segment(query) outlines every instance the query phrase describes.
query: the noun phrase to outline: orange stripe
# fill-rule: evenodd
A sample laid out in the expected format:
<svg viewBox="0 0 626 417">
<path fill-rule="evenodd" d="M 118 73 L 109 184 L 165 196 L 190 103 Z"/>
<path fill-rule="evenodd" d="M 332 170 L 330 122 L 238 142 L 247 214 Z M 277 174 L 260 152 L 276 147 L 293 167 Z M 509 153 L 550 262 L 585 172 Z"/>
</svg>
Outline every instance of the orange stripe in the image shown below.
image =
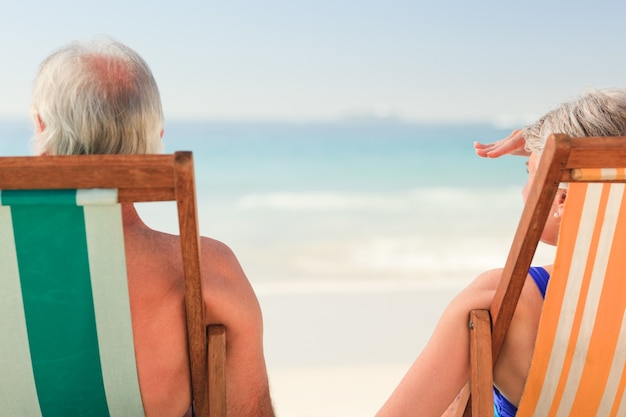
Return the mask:
<svg viewBox="0 0 626 417">
<path fill-rule="evenodd" d="M 626 179 L 626 168 L 606 168 L 582 168 L 572 169 L 571 172 L 572 179 L 576 181 L 594 181 L 617 180 L 622 180 Z M 607 169 L 614 171 L 610 173 L 606 172 Z"/>
<path fill-rule="evenodd" d="M 552 401 L 549 416 L 555 416 L 561 403 L 572 362 L 582 314 L 582 307 L 586 299 L 591 270 L 594 263 L 598 239 L 597 234 L 593 233 L 588 250 L 586 254 L 587 257 L 579 289 L 577 302 L 567 344 L 559 378 Z M 581 213 L 578 220 L 582 217 L 582 210 L 587 199 L 587 193 L 590 186 L 586 185 L 584 193 L 575 189 L 570 189 L 567 199 L 570 204 L 572 203 L 572 198 L 577 197 L 573 204 L 581 208 Z M 570 244 L 572 245 L 567 257 L 563 258 L 563 261 L 570 265 L 575 255 L 574 251 L 578 237 L 579 230 L 578 229 Z M 562 276 L 561 280 L 565 287 L 570 277 L 570 273 Z M 594 228 L 596 227 L 600 210 L 595 211 L 595 219 Z M 603 199 L 601 196 L 599 205 L 601 208 Z M 562 299 L 557 301 L 562 303 L 564 295 L 561 295 Z M 568 227 L 561 227 L 562 231 Z M 560 342 L 565 343 L 566 339 Z"/>
<path fill-rule="evenodd" d="M 601 401 L 611 368 L 612 360 L 621 329 L 623 314 L 618 317 L 614 314 L 617 308 L 623 311 L 626 304 L 626 282 L 623 278 L 624 265 L 623 257 L 626 252 L 625 212 L 623 206 L 615 229 L 615 233 L 608 262 L 604 285 L 598 304 L 595 323 L 585 361 L 585 367 L 582 371 L 578 394 L 571 408 L 582 415 L 595 415 Z M 610 185 L 605 185 L 604 189 L 609 189 Z"/>
<path fill-rule="evenodd" d="M 518 413 L 518 417 L 529 417 L 534 415 L 535 408 L 543 388 L 544 381 L 550 361 L 550 352 L 552 352 L 567 281 L 564 277 L 569 276 L 571 266 L 569 261 L 572 257 L 577 237 L 588 184 L 581 183 L 579 184 L 570 184 L 570 188 L 565 209 L 562 220 L 562 224 L 567 224 L 567 227 L 562 227 L 559 232 L 559 239 L 556 254 L 556 258 L 541 318 L 531 367 Z"/>
<path fill-rule="evenodd" d="M 571 174 L 573 179 L 577 181 L 596 181 L 602 179 L 602 172 L 600 168 L 579 168 L 577 169 L 572 169 Z"/>
<path fill-rule="evenodd" d="M 622 398 L 626 387 L 626 365 L 625 363 L 622 372 L 620 382 L 615 397 L 614 403 L 610 413 L 609 417 L 616 417 L 620 407 Z"/>
<path fill-rule="evenodd" d="M 548 416 L 555 416 L 565 393 L 566 384 L 573 361 L 585 304 L 587 297 L 592 274 L 596 259 L 600 234 L 601 225 L 604 218 L 608 197 L 608 187 L 603 187 L 598 208 L 594 231 L 590 246 L 589 251 L 579 295 L 571 332 L 561 373 L 550 412 Z M 568 196 L 570 199 L 571 191 Z"/>
</svg>

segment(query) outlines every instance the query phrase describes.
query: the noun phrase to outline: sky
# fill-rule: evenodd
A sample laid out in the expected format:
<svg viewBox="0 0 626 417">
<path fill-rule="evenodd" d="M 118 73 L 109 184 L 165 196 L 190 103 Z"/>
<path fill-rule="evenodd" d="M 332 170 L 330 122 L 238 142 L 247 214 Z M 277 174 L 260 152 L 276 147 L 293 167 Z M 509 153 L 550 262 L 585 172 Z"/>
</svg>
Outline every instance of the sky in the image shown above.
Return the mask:
<svg viewBox="0 0 626 417">
<path fill-rule="evenodd" d="M 160 87 L 166 120 L 288 121 L 305 122 L 367 117 L 390 118 L 413 122 L 491 122 L 503 127 L 520 125 L 590 88 L 626 86 L 626 23 L 626 3 L 622 0 L 568 1 L 530 0 L 521 1 L 351 0 L 179 0 L 175 1 L 3 0 L 0 28 L 2 60 L 0 67 L 0 118 L 27 118 L 32 79 L 40 62 L 51 52 L 71 40 L 107 35 L 132 47 L 148 62 Z"/>
</svg>

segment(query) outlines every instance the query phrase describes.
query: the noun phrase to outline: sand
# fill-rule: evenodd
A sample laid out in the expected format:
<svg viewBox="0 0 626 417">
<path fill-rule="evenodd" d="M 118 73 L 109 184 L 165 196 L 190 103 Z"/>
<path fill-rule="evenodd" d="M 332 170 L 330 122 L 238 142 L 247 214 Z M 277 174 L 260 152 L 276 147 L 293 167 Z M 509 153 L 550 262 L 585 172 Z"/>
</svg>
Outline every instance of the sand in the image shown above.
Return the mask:
<svg viewBox="0 0 626 417">
<path fill-rule="evenodd" d="M 265 287 L 257 288 L 265 323 L 265 349 L 272 395 L 276 412 L 279 417 L 354 417 L 373 416 L 389 395 L 427 341 L 442 311 L 459 288 L 444 287 L 434 288 L 430 285 L 373 285 L 369 283 L 354 283 L 350 285 L 334 286 L 314 285 L 279 291 Z"/>
</svg>

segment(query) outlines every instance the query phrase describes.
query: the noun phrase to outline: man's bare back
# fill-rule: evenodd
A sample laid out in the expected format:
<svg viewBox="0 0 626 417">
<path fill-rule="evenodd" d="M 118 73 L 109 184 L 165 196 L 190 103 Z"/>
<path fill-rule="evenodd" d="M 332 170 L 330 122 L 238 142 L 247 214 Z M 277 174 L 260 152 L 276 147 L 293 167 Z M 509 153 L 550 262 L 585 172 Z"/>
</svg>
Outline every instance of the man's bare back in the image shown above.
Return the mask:
<svg viewBox="0 0 626 417">
<path fill-rule="evenodd" d="M 147 227 L 140 219 L 133 206 L 123 206 L 125 239 L 131 308 L 141 394 L 147 416 L 183 416 L 188 410 L 191 402 L 184 308 L 184 287 L 179 237 L 158 232 Z M 269 395 L 268 383 L 262 347 L 262 318 L 257 299 L 234 255 L 226 245 L 207 238 L 201 238 L 203 286 L 207 323 L 223 323 L 227 329 L 227 404 L 229 416 L 273 416 Z"/>
</svg>

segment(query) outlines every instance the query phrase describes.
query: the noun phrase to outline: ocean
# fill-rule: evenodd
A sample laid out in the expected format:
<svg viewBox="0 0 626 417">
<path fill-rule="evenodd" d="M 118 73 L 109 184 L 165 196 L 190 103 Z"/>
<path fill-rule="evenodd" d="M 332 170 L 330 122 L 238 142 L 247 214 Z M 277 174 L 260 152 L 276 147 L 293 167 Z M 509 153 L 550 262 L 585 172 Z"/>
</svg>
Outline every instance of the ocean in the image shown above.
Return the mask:
<svg viewBox="0 0 626 417">
<path fill-rule="evenodd" d="M 503 266 L 522 208 L 521 189 L 526 180 L 525 159 L 514 157 L 486 160 L 474 156 L 473 141 L 491 142 L 507 135 L 510 131 L 479 124 L 413 124 L 390 120 L 348 120 L 335 122 L 303 123 L 167 122 L 164 137 L 166 151 L 190 150 L 194 153 L 201 233 L 227 243 L 237 255 L 258 296 L 264 313 L 266 357 L 276 406 L 280 416 L 341 416 L 372 414 L 426 342 L 439 315 L 451 298 L 481 271 Z M 31 126 L 26 121 L 0 121 L 0 155 L 28 155 Z M 174 205 L 141 204 L 139 213 L 153 228 L 176 233 Z M 548 263 L 554 252 L 541 246 L 536 263 Z M 337 389 L 350 385 L 354 396 L 336 394 Z M 294 394 L 294 378 L 302 380 L 302 395 Z M 378 393 L 367 395 L 371 403 L 363 402 L 363 392 Z M 326 396 L 324 406 L 314 399 Z"/>
<path fill-rule="evenodd" d="M 522 206 L 520 191 L 526 176 L 523 158 L 480 159 L 473 154 L 472 141 L 492 141 L 506 135 L 508 131 L 484 125 L 420 125 L 374 120 L 314 124 L 174 122 L 167 124 L 164 138 L 166 151 L 189 150 L 194 152 L 201 232 L 226 242 L 234 249 L 253 283 L 268 291 L 311 291 L 329 286 L 333 291 L 356 282 L 385 285 L 445 286 L 452 282 L 473 277 L 476 272 L 501 264 Z M 28 122 L 0 122 L 0 155 L 29 154 L 30 129 Z M 175 217 L 168 220 L 163 208 L 147 204 L 139 209 L 149 224 L 165 231 L 176 231 Z"/>
</svg>

